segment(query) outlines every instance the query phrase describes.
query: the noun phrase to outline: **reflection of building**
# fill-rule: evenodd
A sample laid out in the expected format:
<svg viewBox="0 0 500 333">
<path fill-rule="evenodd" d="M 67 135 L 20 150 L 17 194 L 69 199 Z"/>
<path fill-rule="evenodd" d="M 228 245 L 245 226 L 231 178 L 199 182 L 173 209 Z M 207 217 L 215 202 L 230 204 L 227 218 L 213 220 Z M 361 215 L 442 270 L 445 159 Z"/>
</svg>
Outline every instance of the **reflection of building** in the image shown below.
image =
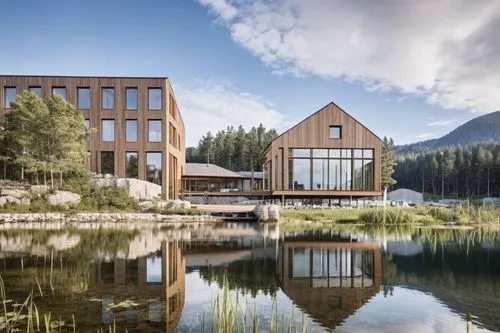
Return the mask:
<svg viewBox="0 0 500 333">
<path fill-rule="evenodd" d="M 329 328 L 334 328 L 355 312 L 380 290 L 381 280 L 381 252 L 377 245 L 366 243 L 293 241 L 285 241 L 280 247 L 277 265 L 278 274 L 284 293 L 313 318 L 323 325 Z"/>
<path fill-rule="evenodd" d="M 185 260 L 178 241 L 162 242 L 160 256 L 141 257 L 135 260 L 116 259 L 111 262 L 98 262 L 93 264 L 92 277 L 88 292 L 88 297 L 94 297 L 101 302 L 91 303 L 94 313 L 99 313 L 100 324 L 110 324 L 116 322 L 119 327 L 128 327 L 150 332 L 161 331 L 174 332 L 180 319 L 184 304 L 185 292 Z M 113 311 L 109 308 L 110 304 L 117 304 L 130 300 L 140 305 Z"/>
<path fill-rule="evenodd" d="M 24 91 L 28 90 L 44 99 L 52 95 L 59 95 L 73 105 L 85 117 L 85 126 L 97 130 L 91 133 L 88 148 L 90 155 L 90 169 L 95 172 L 145 180 L 161 185 L 163 196 L 177 198 L 180 191 L 180 182 L 185 162 L 185 133 L 183 119 L 178 109 L 176 99 L 169 79 L 164 77 L 84 77 L 62 76 L 0 76 L 0 117 L 10 111 L 12 101 Z"/>
<path fill-rule="evenodd" d="M 328 198 L 336 197 L 341 198 L 376 196 L 381 195 L 381 157 L 382 141 L 366 127 L 332 102 L 279 136 L 269 144 L 264 153 L 266 157 L 264 169 L 264 190 L 268 190 L 273 197 L 282 199 L 315 197 Z"/>
</svg>

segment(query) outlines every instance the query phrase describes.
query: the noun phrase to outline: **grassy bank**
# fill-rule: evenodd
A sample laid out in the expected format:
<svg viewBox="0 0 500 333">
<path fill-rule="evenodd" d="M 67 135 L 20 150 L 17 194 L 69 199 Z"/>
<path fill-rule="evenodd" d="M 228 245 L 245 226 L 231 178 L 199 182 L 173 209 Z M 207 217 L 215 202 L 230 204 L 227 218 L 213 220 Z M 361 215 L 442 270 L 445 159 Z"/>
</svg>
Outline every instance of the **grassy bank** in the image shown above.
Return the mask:
<svg viewBox="0 0 500 333">
<path fill-rule="evenodd" d="M 445 208 L 441 207 L 427 207 L 411 208 L 389 207 L 384 210 L 383 208 L 362 208 L 358 209 L 352 208 L 319 209 L 283 209 L 280 217 L 283 222 L 299 222 L 308 221 L 312 222 L 349 223 L 378 224 L 386 224 L 390 225 L 399 224 L 435 225 L 452 223 L 460 225 L 500 224 L 500 209 L 495 209 L 471 206 L 469 207 Z"/>
</svg>

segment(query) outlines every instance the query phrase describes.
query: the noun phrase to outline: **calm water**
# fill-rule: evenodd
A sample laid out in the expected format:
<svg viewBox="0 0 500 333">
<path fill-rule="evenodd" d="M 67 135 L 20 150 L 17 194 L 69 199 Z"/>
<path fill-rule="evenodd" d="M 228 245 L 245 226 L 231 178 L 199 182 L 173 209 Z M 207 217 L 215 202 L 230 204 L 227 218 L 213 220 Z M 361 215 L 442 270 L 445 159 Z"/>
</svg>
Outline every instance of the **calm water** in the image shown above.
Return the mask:
<svg viewBox="0 0 500 333">
<path fill-rule="evenodd" d="M 45 224 L 42 229 L 35 229 L 35 225 L 26 225 L 21 229 L 0 225 L 0 273 L 9 299 L 20 302 L 33 290 L 39 312 L 51 311 L 68 323 L 74 313 L 79 332 L 94 331 L 115 322 L 119 331 L 140 332 L 195 332 L 210 327 L 212 301 L 221 293 L 221 287 L 226 275 L 233 300 L 241 313 L 257 313 L 261 329 L 268 328 L 275 303 L 278 315 L 300 323 L 304 318 L 313 332 L 466 332 L 466 312 L 473 314 L 473 332 L 500 332 L 500 233 L 481 230 L 472 231 L 401 229 L 328 229 L 292 232 L 275 227 L 238 224 L 223 224 L 215 226 L 172 228 L 129 224 L 103 229 L 91 224 L 68 226 L 60 224 Z"/>
</svg>

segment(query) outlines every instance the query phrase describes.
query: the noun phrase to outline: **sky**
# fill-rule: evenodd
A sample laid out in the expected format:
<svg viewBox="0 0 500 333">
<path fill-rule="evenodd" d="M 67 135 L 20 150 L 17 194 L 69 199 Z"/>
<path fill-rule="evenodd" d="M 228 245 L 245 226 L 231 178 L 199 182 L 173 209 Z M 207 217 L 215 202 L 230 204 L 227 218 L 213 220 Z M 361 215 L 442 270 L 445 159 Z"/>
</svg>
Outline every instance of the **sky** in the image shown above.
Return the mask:
<svg viewBox="0 0 500 333">
<path fill-rule="evenodd" d="M 187 146 L 195 146 L 203 134 L 242 124 L 247 129 L 262 123 L 268 128 L 276 128 L 280 133 L 333 101 L 381 137 L 392 137 L 396 144 L 405 144 L 441 136 L 474 117 L 500 109 L 500 0 L 402 0 L 146 0 L 92 0 L 78 1 L 56 0 L 1 0 L 0 75 L 169 76 L 185 123 Z"/>
</svg>

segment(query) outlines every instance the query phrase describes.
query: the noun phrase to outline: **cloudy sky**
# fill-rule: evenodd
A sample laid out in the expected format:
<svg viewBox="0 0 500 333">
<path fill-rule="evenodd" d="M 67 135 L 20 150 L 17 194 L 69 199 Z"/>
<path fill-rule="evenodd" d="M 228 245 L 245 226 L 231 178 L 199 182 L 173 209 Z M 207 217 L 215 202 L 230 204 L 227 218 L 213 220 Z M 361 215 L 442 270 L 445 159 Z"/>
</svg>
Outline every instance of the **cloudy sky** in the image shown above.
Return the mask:
<svg viewBox="0 0 500 333">
<path fill-rule="evenodd" d="M 203 133 L 229 125 L 250 127 L 261 123 L 282 131 L 333 100 L 380 136 L 392 136 L 398 145 L 441 136 L 472 117 L 500 109 L 500 1 L 496 0 L 376 0 L 150 0 L 146 1 L 126 0 L 107 1 L 23 0 L 2 3 L 0 74 L 168 76 L 172 81 L 187 128 L 187 143 L 194 146 Z"/>
</svg>

